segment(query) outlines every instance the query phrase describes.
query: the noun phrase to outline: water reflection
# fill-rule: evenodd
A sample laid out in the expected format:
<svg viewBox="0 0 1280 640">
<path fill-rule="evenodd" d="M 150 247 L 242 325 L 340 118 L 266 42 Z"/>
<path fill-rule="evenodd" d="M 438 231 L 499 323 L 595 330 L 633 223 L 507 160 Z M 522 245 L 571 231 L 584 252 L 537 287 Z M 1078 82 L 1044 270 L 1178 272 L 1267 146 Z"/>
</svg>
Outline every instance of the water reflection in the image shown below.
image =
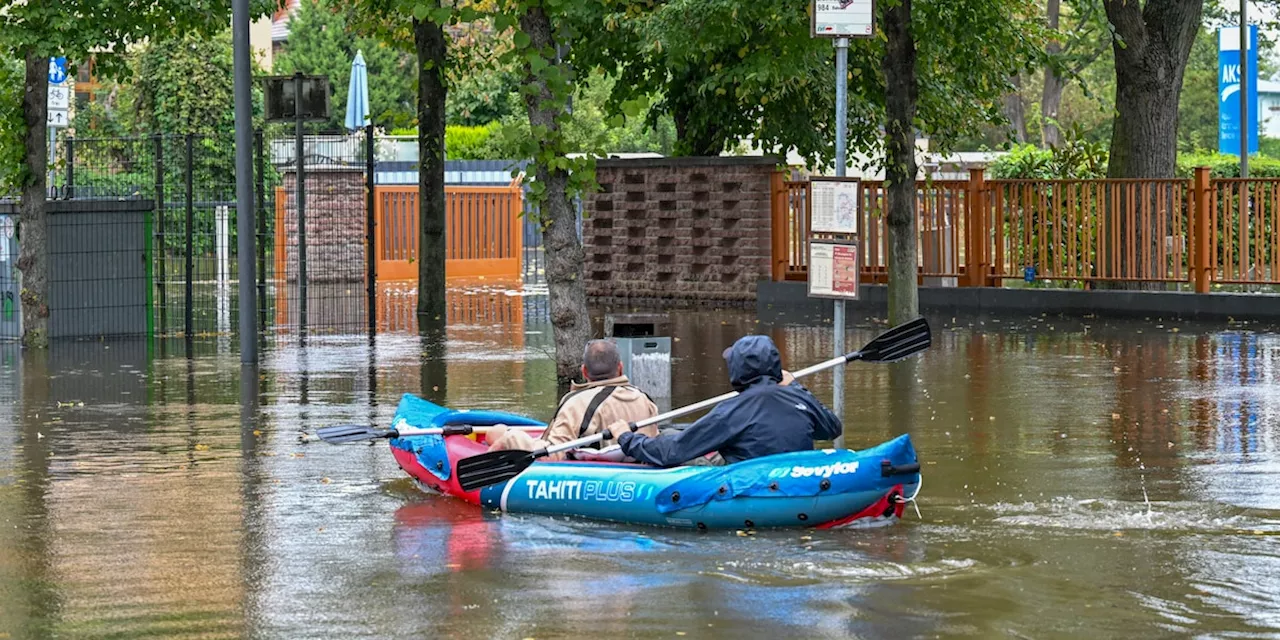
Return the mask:
<svg viewBox="0 0 1280 640">
<path fill-rule="evenodd" d="M 873 532 L 777 532 L 700 534 L 489 513 L 419 492 L 396 466 L 384 445 L 336 447 L 299 443 L 298 431 L 341 422 L 387 424 L 401 393 L 414 392 L 450 406 L 503 409 L 546 418 L 557 402 L 548 328 L 523 296 L 473 290 L 450 301 L 457 313 L 441 333 L 414 321 L 376 337 L 315 333 L 307 342 L 271 339 L 259 370 L 240 368 L 238 357 L 212 340 L 172 343 L 163 351 L 143 342 L 66 343 L 31 354 L 0 344 L 0 636 L 425 637 L 727 636 L 825 637 L 1277 634 L 1280 504 L 1275 355 L 1280 339 L 1270 334 L 1139 323 L 933 319 L 936 346 L 915 363 L 890 366 L 855 364 L 846 369 L 846 439 L 858 448 L 910 431 L 926 467 L 921 519 Z M 830 357 L 830 327 L 759 323 L 747 313 L 673 312 L 673 405 L 682 405 L 726 390 L 722 349 L 746 332 L 772 335 L 791 368 Z M 870 323 L 851 329 L 847 343 L 859 346 L 885 327 Z M 824 402 L 830 402 L 830 374 L 805 381 Z"/>
</svg>

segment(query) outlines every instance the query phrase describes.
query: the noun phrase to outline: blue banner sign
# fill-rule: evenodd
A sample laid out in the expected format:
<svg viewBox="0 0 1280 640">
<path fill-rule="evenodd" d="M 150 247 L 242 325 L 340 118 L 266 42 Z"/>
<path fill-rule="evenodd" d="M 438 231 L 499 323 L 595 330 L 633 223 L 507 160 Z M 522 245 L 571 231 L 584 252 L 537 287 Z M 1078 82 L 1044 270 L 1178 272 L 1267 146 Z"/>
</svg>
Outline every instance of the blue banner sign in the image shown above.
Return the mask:
<svg viewBox="0 0 1280 640">
<path fill-rule="evenodd" d="M 1219 84 L 1218 88 L 1219 106 L 1219 153 L 1239 155 L 1241 130 L 1240 113 L 1240 33 L 1238 27 L 1224 27 L 1219 30 Z M 1257 25 L 1249 25 L 1248 62 L 1249 154 L 1258 153 L 1259 117 L 1258 82 Z"/>
</svg>

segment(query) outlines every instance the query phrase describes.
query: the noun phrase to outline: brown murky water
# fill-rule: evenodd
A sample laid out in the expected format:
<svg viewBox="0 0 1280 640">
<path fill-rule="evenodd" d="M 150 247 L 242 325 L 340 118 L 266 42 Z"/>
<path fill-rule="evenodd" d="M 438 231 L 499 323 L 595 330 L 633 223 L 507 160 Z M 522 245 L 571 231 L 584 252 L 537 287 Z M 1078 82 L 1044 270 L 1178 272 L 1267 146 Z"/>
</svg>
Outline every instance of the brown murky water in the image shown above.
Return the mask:
<svg viewBox="0 0 1280 640">
<path fill-rule="evenodd" d="M 314 337 L 305 349 L 282 341 L 266 350 L 255 385 L 223 340 L 198 341 L 188 359 L 180 342 L 161 349 L 137 342 L 63 344 L 42 355 L 0 347 L 0 638 L 91 637 L 427 637 L 431 638 L 684 637 L 1274 637 L 1280 634 L 1280 338 L 1242 328 L 1024 320 L 969 324 L 936 317 L 935 348 L 913 364 L 847 368 L 846 431 L 849 446 L 869 446 L 904 431 L 912 434 L 925 466 L 921 513 L 883 531 L 776 531 L 745 537 L 489 514 L 449 499 L 423 496 L 400 474 L 384 444 L 340 447 L 298 443 L 299 430 L 343 422 L 387 424 L 401 393 L 416 392 L 456 407 L 498 408 L 546 418 L 554 406 L 547 326 L 517 318 L 505 325 L 453 327 L 445 344 L 423 344 L 417 336 Z M 768 331 L 793 367 L 825 358 L 830 348 L 829 330 L 814 326 L 763 326 L 747 313 L 675 313 L 674 405 L 724 391 L 721 349 L 743 332 Z M 830 398 L 829 375 L 809 384 L 821 398 Z M 874 326 L 851 330 L 851 346 L 873 336 Z"/>
</svg>

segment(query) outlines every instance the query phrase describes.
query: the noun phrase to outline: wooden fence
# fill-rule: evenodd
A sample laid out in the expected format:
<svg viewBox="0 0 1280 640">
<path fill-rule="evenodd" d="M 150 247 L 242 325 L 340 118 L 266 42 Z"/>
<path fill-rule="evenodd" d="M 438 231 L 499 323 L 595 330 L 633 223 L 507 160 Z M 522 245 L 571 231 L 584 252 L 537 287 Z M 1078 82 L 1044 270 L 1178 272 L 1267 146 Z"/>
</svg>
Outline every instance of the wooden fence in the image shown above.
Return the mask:
<svg viewBox="0 0 1280 640">
<path fill-rule="evenodd" d="M 446 186 L 446 273 L 448 277 L 494 277 L 519 279 L 521 275 L 522 225 L 520 215 L 523 209 L 523 195 L 519 184 L 504 187 Z M 375 251 L 378 261 L 379 280 L 416 280 L 418 275 L 418 188 L 414 186 L 375 187 L 375 208 L 376 230 Z"/>
<path fill-rule="evenodd" d="M 986 180 L 981 169 L 971 170 L 969 181 L 934 181 L 917 183 L 918 267 L 922 280 L 946 279 L 961 286 L 999 286 L 1004 280 L 1029 278 L 1068 282 L 1118 281 L 1192 284 L 1197 292 L 1208 292 L 1211 284 L 1280 284 L 1280 179 L 1212 179 L 1207 168 L 1200 168 L 1192 179 L 1112 180 Z M 773 183 L 773 279 L 806 280 L 810 213 L 809 182 L 784 181 L 779 173 Z M 863 281 L 883 283 L 887 266 L 887 233 L 883 182 L 863 181 L 860 248 Z"/>
<path fill-rule="evenodd" d="M 523 192 L 517 182 L 505 187 L 446 186 L 446 276 L 450 278 L 488 277 L 518 281 L 521 277 Z M 374 191 L 375 251 L 378 281 L 416 280 L 418 276 L 419 215 L 418 208 L 418 188 L 414 186 L 378 186 Z M 295 239 L 286 235 L 287 194 L 281 186 L 276 192 L 275 274 L 283 278 L 288 266 L 287 256 Z M 366 222 L 362 215 L 349 221 L 363 229 Z M 308 239 L 309 247 L 325 240 L 323 234 L 319 238 Z"/>
</svg>

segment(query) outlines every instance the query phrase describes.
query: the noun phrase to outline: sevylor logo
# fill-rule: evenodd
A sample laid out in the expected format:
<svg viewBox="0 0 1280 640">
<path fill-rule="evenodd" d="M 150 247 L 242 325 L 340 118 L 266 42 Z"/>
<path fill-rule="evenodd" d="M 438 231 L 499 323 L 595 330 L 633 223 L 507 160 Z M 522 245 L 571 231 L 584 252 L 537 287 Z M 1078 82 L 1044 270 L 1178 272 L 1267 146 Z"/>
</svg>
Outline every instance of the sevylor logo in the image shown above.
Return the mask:
<svg viewBox="0 0 1280 640">
<path fill-rule="evenodd" d="M 858 461 L 853 462 L 839 462 L 828 465 L 787 467 L 775 468 L 769 474 L 769 478 L 801 478 L 812 477 L 829 478 L 834 475 L 855 474 L 860 466 Z"/>
</svg>

